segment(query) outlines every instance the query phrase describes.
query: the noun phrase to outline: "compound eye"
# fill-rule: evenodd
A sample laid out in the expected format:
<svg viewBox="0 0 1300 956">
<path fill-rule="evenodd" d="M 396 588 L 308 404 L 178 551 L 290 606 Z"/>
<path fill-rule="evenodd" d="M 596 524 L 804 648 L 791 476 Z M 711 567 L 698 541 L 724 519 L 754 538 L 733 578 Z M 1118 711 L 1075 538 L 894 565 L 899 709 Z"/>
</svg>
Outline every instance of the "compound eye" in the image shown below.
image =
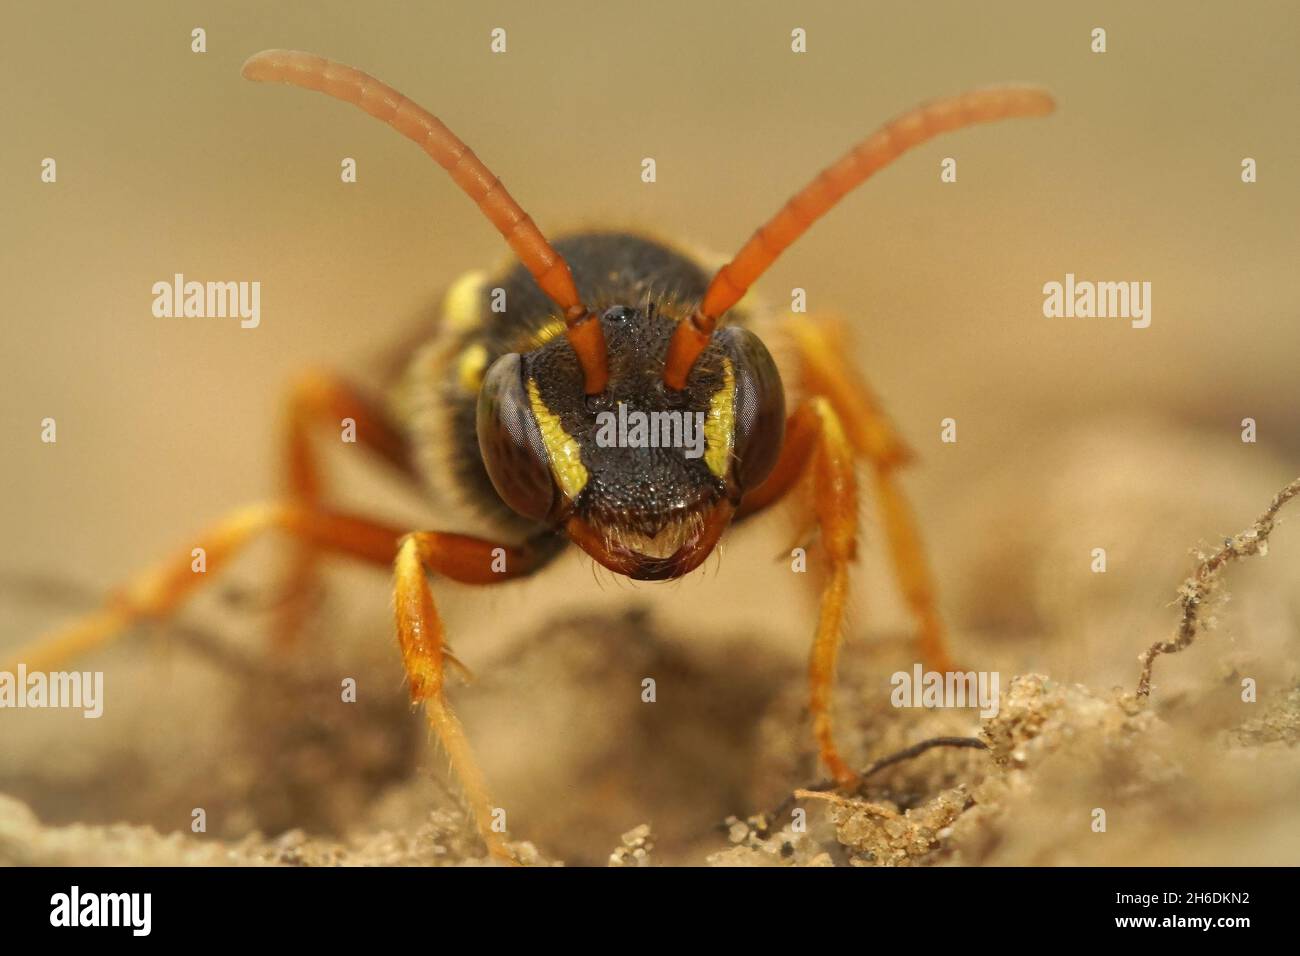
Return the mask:
<svg viewBox="0 0 1300 956">
<path fill-rule="evenodd" d="M 766 479 L 774 467 L 783 444 L 785 423 L 784 389 L 776 365 L 766 347 L 758 337 L 744 328 L 733 325 L 716 334 L 732 362 L 735 375 L 733 475 L 742 493 L 756 487 Z"/>
<path fill-rule="evenodd" d="M 486 374 L 479 393 L 477 408 L 477 433 L 482 458 L 493 486 L 504 502 L 513 510 L 526 518 L 541 521 L 547 519 L 555 500 L 556 490 L 543 440 L 529 402 L 524 383 L 522 361 L 518 353 L 509 353 L 496 360 Z"/>
</svg>

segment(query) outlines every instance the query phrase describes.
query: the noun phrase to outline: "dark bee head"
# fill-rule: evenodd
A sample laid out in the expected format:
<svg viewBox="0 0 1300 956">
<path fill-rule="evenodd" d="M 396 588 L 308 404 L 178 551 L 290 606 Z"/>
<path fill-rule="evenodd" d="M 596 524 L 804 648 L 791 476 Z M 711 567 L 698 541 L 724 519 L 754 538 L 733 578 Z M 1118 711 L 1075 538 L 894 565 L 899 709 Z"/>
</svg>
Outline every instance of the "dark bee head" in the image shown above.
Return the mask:
<svg viewBox="0 0 1300 956">
<path fill-rule="evenodd" d="M 783 387 L 771 357 L 757 336 L 735 325 L 715 332 L 681 390 L 665 386 L 663 374 L 668 343 L 680 319 L 666 308 L 613 305 L 598 315 L 608 347 L 609 381 L 599 395 L 585 395 L 583 371 L 566 338 L 557 336 L 532 352 L 503 355 L 488 371 L 479 395 L 477 428 L 483 460 L 497 492 L 512 509 L 530 519 L 564 526 L 571 538 L 605 566 L 638 579 L 674 578 L 693 569 L 709 555 L 744 492 L 758 485 L 771 471 L 782 443 L 785 416 Z"/>
</svg>

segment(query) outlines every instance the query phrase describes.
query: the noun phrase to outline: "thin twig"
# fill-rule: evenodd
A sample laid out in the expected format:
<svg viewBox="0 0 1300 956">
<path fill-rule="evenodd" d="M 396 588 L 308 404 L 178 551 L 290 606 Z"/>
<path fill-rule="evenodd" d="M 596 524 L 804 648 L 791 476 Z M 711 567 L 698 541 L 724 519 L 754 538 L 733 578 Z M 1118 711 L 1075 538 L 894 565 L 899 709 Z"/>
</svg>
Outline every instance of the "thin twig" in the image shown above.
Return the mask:
<svg viewBox="0 0 1300 956">
<path fill-rule="evenodd" d="M 971 737 L 942 736 L 925 740 L 874 762 L 860 774 L 862 780 L 889 766 L 911 759 L 933 748 L 940 747 L 965 748 L 988 750 L 987 744 L 979 738 Z"/>
<path fill-rule="evenodd" d="M 1201 562 L 1179 590 L 1182 615 L 1174 638 L 1154 643 L 1142 657 L 1143 664 L 1137 687 L 1137 697 L 1144 700 L 1150 696 L 1153 662 L 1159 655 L 1180 652 L 1192 643 L 1200 626 L 1200 611 L 1219 583 L 1220 573 L 1226 564 L 1236 559 L 1267 552 L 1267 539 L 1274 529 L 1276 514 L 1286 502 L 1300 493 L 1300 477 L 1277 493 L 1269 506 L 1250 528 L 1225 541 L 1220 549 Z"/>
<path fill-rule="evenodd" d="M 860 793 L 867 778 L 888 767 L 913 758 L 931 749 L 939 747 L 965 748 L 987 750 L 988 746 L 981 739 L 974 737 L 943 736 L 927 739 L 875 761 L 862 771 L 852 785 L 852 794 Z M 817 795 L 823 796 L 845 788 L 833 780 L 826 780 L 796 791 L 781 804 L 772 814 L 773 819 L 783 816 L 797 800 Z"/>
</svg>

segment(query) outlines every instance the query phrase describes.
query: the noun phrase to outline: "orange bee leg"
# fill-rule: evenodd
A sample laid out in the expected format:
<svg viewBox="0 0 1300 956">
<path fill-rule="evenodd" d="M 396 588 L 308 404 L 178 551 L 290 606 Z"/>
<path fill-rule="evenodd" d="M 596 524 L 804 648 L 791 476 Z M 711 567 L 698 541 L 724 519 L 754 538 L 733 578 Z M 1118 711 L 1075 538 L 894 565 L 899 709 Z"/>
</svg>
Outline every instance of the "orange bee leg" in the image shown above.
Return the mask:
<svg viewBox="0 0 1300 956">
<path fill-rule="evenodd" d="M 788 323 L 801 359 L 801 376 L 805 394 L 825 396 L 834 408 L 857 455 L 867 461 L 873 469 L 876 498 L 896 579 L 917 628 L 916 650 L 926 669 L 943 673 L 957 669 L 948 651 L 943 624 L 938 612 L 935 589 L 914 514 L 896 478 L 897 469 L 913 460 L 913 455 L 892 426 L 873 393 L 842 358 L 848 353 L 842 330 L 833 322 L 800 317 Z"/>
<path fill-rule="evenodd" d="M 429 723 L 450 755 L 453 772 L 462 785 L 478 829 L 493 856 L 510 860 L 503 833 L 494 827 L 493 809 L 482 774 L 443 692 L 444 663 L 458 665 L 445 646 L 442 627 L 425 578 L 426 570 L 469 584 L 493 584 L 532 573 L 550 553 L 547 549 L 515 548 L 461 535 L 430 532 L 404 534 L 401 530 L 352 516 L 309 509 L 290 503 L 254 505 L 235 512 L 198 537 L 194 545 L 204 551 L 205 570 L 198 571 L 190 549 L 129 580 L 100 610 L 22 648 L 1 669 L 13 672 L 21 662 L 30 671 L 56 670 L 71 658 L 107 644 L 133 624 L 147 620 L 162 620 L 174 614 L 184 600 L 218 573 L 258 534 L 277 529 L 303 541 L 314 549 L 351 556 L 379 566 L 395 561 L 395 594 L 397 634 L 413 703 L 425 705 Z"/>
<path fill-rule="evenodd" d="M 345 424 L 354 431 L 356 441 L 411 477 L 407 442 L 382 409 L 341 378 L 328 372 L 310 371 L 297 378 L 288 397 L 284 422 L 284 493 L 289 502 L 311 512 L 323 510 L 324 489 L 316 452 L 312 445 L 313 432 L 329 427 L 341 435 Z M 273 632 L 275 646 L 283 651 L 294 644 L 310 608 L 310 596 L 315 593 L 321 549 L 308 537 L 295 536 L 291 544 L 292 551 L 280 590 L 284 600 L 278 602 Z"/>
<path fill-rule="evenodd" d="M 837 782 L 847 784 L 857 777 L 837 748 L 833 735 L 832 702 L 836 662 L 843 629 L 849 567 L 857 553 L 858 509 L 854 451 L 831 401 L 817 395 L 805 401 L 788 419 L 785 442 L 770 478 L 742 500 L 739 516 L 745 516 L 770 505 L 790 491 L 806 471 L 811 471 L 815 495 L 815 516 L 829 564 L 810 661 L 810 709 L 820 757 Z"/>
<path fill-rule="evenodd" d="M 481 539 L 435 532 L 417 532 L 403 537 L 395 562 L 394 599 L 397 633 L 413 705 L 424 704 L 427 721 L 448 754 L 454 776 L 459 782 L 483 840 L 492 856 L 514 863 L 504 839 L 504 813 L 494 807 L 484 778 L 461 725 L 446 698 L 444 689 L 445 661 L 450 659 L 445 643 L 444 629 L 429 587 L 426 572 L 437 573 L 466 584 L 491 584 L 532 573 L 544 558 L 544 553 L 499 545 Z"/>
<path fill-rule="evenodd" d="M 185 551 L 128 580 L 100 609 L 17 650 L 13 661 L 25 663 L 29 670 L 55 670 L 71 658 L 109 643 L 132 625 L 147 620 L 163 620 L 173 614 L 185 598 L 213 579 L 252 539 L 268 530 L 280 530 L 310 542 L 313 546 L 384 565 L 391 561 L 403 531 L 356 517 L 308 510 L 290 503 L 271 503 L 250 506 L 237 510 L 199 535 Z M 195 551 L 202 548 L 202 564 Z"/>
</svg>

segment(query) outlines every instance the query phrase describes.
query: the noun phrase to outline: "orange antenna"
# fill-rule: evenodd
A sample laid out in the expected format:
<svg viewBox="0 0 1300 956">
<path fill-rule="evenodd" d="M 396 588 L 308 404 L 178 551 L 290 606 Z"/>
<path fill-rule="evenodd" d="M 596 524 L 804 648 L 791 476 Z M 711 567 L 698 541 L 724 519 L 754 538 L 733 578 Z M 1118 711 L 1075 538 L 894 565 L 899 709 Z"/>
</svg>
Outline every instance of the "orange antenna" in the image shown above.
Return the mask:
<svg viewBox="0 0 1300 956">
<path fill-rule="evenodd" d="M 907 150 L 941 133 L 979 123 L 1018 117 L 1042 116 L 1053 111 L 1055 104 L 1049 93 L 1036 87 L 1006 86 L 970 91 L 962 95 L 932 101 L 894 119 L 861 142 L 789 200 L 781 210 L 754 233 L 738 254 L 715 275 L 696 311 L 676 327 L 667 355 L 663 381 L 671 388 L 682 389 L 692 366 L 707 345 L 719 318 L 739 300 L 775 259 L 841 198 Z"/>
<path fill-rule="evenodd" d="M 317 91 L 361 108 L 416 143 L 445 170 L 496 227 L 548 297 L 564 312 L 566 333 L 583 369 L 585 393 L 597 394 L 605 390 L 608 378 L 606 343 L 600 322 L 581 301 L 569 267 L 500 181 L 470 149 L 436 117 L 395 90 L 366 73 L 322 57 L 295 51 L 267 50 L 248 58 L 240 72 L 245 78 L 262 82 L 277 82 Z"/>
</svg>

